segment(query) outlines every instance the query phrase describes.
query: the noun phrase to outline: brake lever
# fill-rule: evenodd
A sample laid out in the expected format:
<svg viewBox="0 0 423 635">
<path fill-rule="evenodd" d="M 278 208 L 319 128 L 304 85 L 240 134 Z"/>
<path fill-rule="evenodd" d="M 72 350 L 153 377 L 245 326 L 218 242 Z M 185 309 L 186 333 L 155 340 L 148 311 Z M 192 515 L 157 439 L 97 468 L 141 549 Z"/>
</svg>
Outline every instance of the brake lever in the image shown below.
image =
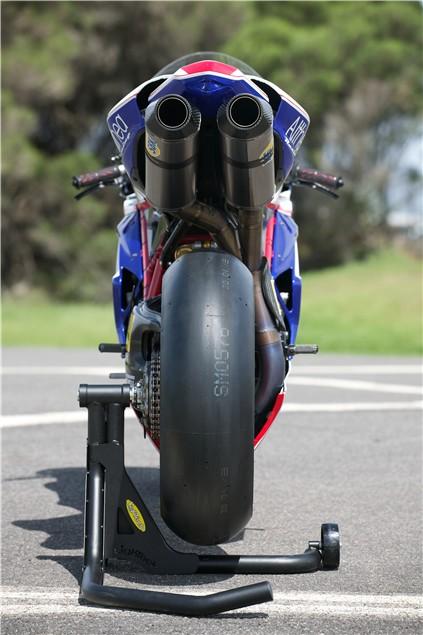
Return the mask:
<svg viewBox="0 0 423 635">
<path fill-rule="evenodd" d="M 291 186 L 305 186 L 318 191 L 327 195 L 333 198 L 338 199 L 339 195 L 331 189 L 324 186 L 320 184 L 308 181 L 303 180 L 299 179 L 291 182 Z"/>
<path fill-rule="evenodd" d="M 96 190 L 105 188 L 107 186 L 118 185 L 122 184 L 120 183 L 121 177 L 117 178 L 119 179 L 114 179 L 110 181 L 101 181 L 87 187 L 74 196 L 74 199 L 79 200 L 85 196 L 90 194 Z"/>
<path fill-rule="evenodd" d="M 80 199 L 98 189 L 100 189 L 105 186 L 102 182 L 100 183 L 94 184 L 90 186 L 89 186 L 75 195 L 74 198 L 76 200 L 80 200 Z"/>
</svg>

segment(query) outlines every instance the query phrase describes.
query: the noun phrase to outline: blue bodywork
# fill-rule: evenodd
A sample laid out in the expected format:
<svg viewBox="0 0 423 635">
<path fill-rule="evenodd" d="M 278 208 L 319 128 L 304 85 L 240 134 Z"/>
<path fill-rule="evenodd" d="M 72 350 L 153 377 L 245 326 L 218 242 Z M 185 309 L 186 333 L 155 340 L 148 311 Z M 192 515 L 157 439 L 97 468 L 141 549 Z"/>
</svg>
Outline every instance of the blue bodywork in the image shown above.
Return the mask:
<svg viewBox="0 0 423 635">
<path fill-rule="evenodd" d="M 199 73 L 182 75 L 172 75 L 163 79 L 163 83 L 153 90 L 157 78 L 143 84 L 120 102 L 110 111 L 107 121 L 110 132 L 120 153 L 127 172 L 137 190 L 137 182 L 141 181 L 138 171 L 138 146 L 140 138 L 145 129 L 144 115 L 146 103 L 143 110 L 139 97 L 146 89 L 151 82 L 152 91 L 147 100 L 148 104 L 168 94 L 178 94 L 183 96 L 200 110 L 202 117 L 215 119 L 220 106 L 236 94 L 247 93 L 269 100 L 266 95 L 251 77 L 225 75 L 207 72 L 203 74 Z M 282 148 L 279 158 L 278 168 L 286 179 L 290 171 L 309 125 L 309 119 L 307 113 L 287 95 L 284 93 L 279 95 L 279 104 L 274 115 L 273 127 L 275 135 L 279 138 Z M 274 85 L 258 77 L 260 85 L 267 85 L 275 94 Z"/>
<path fill-rule="evenodd" d="M 254 77 L 215 72 L 188 72 L 188 66 L 186 74 L 175 74 L 149 80 L 133 91 L 110 111 L 107 122 L 113 138 L 122 157 L 122 161 L 137 193 L 142 195 L 142 179 L 138 171 L 138 146 L 145 129 L 144 114 L 146 105 L 168 94 L 178 94 L 185 97 L 200 110 L 203 118 L 215 118 L 220 105 L 236 94 L 247 93 L 269 100 L 260 87 L 267 86 L 280 100 L 275 110 L 273 126 L 275 135 L 279 138 L 282 148 L 279 158 L 278 170 L 282 172 L 284 179 L 289 174 L 309 124 L 308 115 L 298 104 L 274 85 L 258 77 L 258 84 L 254 83 Z M 274 253 L 271 265 L 271 272 L 275 282 L 276 293 L 289 326 L 290 343 L 294 344 L 298 328 L 301 296 L 301 280 L 296 263 L 296 240 L 298 231 L 295 223 L 289 216 L 275 210 Z M 120 343 L 125 343 L 127 326 L 131 308 L 126 296 L 125 280 L 133 274 L 136 285 L 136 292 L 139 296 L 143 277 L 139 218 L 136 212 L 124 218 L 118 226 L 119 241 L 116 273 L 113 278 L 113 294 L 116 326 Z M 289 288 L 289 301 L 287 305 L 281 296 L 287 283 Z M 146 95 L 143 108 L 140 95 Z"/>
<path fill-rule="evenodd" d="M 278 210 L 275 213 L 275 222 L 273 238 L 273 256 L 270 269 L 273 278 L 275 282 L 275 289 L 278 300 L 282 308 L 288 328 L 289 334 L 289 344 L 295 344 L 299 324 L 301 300 L 301 277 L 299 272 L 298 261 L 296 251 L 297 247 L 298 227 L 294 220 L 289 216 Z M 283 280 L 284 290 L 289 293 L 289 301 L 285 302 L 281 296 L 282 289 L 280 288 Z"/>
<path fill-rule="evenodd" d="M 139 297 L 143 276 L 141 250 L 141 240 L 139 216 L 138 212 L 133 212 L 123 218 L 117 227 L 119 241 L 117 255 L 116 272 L 113 277 L 112 281 L 115 322 L 119 341 L 121 344 L 125 344 L 128 319 L 132 308 L 126 297 L 127 288 L 125 284 L 127 279 L 136 282 L 134 294 Z"/>
<path fill-rule="evenodd" d="M 295 343 L 299 323 L 301 300 L 301 279 L 296 261 L 296 245 L 298 233 L 298 228 L 294 220 L 280 211 L 275 211 L 275 222 L 273 240 L 273 256 L 270 268 L 271 274 L 275 282 L 275 291 L 286 320 L 289 332 L 289 344 Z M 112 283 L 115 321 L 119 342 L 125 345 L 127 325 L 131 309 L 125 297 L 125 289 L 123 282 L 126 273 L 133 274 L 138 281 L 135 290 L 135 295 L 140 296 L 143 276 L 141 252 L 139 213 L 135 212 L 122 219 L 117 228 L 119 239 L 116 268 Z M 288 282 L 290 294 L 290 300 L 288 304 L 281 298 L 281 291 L 278 287 L 278 281 L 285 272 L 284 283 Z"/>
</svg>

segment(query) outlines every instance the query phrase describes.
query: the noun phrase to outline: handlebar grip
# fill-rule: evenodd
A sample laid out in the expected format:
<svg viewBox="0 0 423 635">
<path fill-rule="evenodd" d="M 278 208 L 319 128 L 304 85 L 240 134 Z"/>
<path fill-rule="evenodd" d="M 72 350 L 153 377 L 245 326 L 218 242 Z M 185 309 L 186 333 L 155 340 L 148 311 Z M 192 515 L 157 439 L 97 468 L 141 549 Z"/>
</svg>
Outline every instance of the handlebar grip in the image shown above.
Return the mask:
<svg viewBox="0 0 423 635">
<path fill-rule="evenodd" d="M 334 175 L 326 174 L 310 168 L 303 168 L 297 167 L 295 175 L 298 179 L 309 182 L 321 184 L 322 185 L 334 189 L 338 189 L 344 185 L 343 179 Z"/>
<path fill-rule="evenodd" d="M 97 184 L 103 181 L 112 181 L 125 173 L 124 165 L 112 165 L 114 166 L 109 166 L 95 172 L 90 172 L 73 177 L 72 182 L 73 186 L 78 189 Z"/>
</svg>

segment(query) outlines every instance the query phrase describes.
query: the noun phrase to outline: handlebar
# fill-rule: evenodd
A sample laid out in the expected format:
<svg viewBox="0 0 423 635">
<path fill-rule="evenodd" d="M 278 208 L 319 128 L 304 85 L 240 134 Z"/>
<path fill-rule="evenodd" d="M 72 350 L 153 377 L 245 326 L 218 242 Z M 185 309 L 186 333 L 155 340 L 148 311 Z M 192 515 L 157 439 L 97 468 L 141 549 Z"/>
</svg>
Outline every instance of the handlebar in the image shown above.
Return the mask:
<svg viewBox="0 0 423 635">
<path fill-rule="evenodd" d="M 342 177 L 337 177 L 333 175 L 326 174 L 310 168 L 302 168 L 297 166 L 294 172 L 294 179 L 302 182 L 309 183 L 317 184 L 332 189 L 337 189 L 341 188 L 344 184 Z"/>
<path fill-rule="evenodd" d="M 104 182 L 113 182 L 113 181 L 126 173 L 125 169 L 123 165 L 111 165 L 95 172 L 90 172 L 73 177 L 72 182 L 73 186 L 78 189 L 85 187 L 94 186 Z"/>
<path fill-rule="evenodd" d="M 106 167 L 94 172 L 88 172 L 72 178 L 72 184 L 77 189 L 86 188 L 81 192 L 74 197 L 78 199 L 98 188 L 107 185 L 121 185 L 125 181 L 120 178 L 127 174 L 123 164 L 119 164 Z M 291 187 L 294 185 L 301 185 L 308 186 L 321 191 L 333 197 L 338 198 L 338 194 L 333 191 L 341 188 L 344 184 L 343 179 L 334 175 L 326 174 L 310 168 L 303 168 L 297 165 L 291 174 L 291 179 L 285 183 L 286 187 Z M 125 179 L 129 185 L 129 179 Z"/>
</svg>

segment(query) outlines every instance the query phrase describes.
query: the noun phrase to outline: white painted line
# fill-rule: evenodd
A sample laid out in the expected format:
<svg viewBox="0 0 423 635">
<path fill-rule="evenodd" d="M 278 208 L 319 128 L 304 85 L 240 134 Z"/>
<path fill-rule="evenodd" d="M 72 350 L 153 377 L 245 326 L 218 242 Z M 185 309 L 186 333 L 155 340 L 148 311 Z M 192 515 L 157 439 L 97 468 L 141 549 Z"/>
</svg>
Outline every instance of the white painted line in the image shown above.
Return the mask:
<svg viewBox="0 0 423 635">
<path fill-rule="evenodd" d="M 289 591 L 285 592 L 277 591 L 273 593 L 276 601 L 297 601 L 334 602 L 360 604 L 365 603 L 371 605 L 398 605 L 423 607 L 423 596 L 415 594 L 399 594 L 385 595 L 345 593 L 305 592 Z M 1 587 L 0 592 L 0 599 L 11 599 L 22 601 L 59 599 L 64 601 L 73 600 L 78 596 L 79 589 L 70 587 L 57 590 L 50 587 L 37 587 L 37 591 L 32 587 Z M 184 586 L 179 589 L 173 586 L 148 587 L 148 590 L 160 590 L 171 593 L 179 593 L 199 595 L 200 596 L 221 591 L 224 589 L 207 585 L 200 586 Z"/>
<path fill-rule="evenodd" d="M 423 409 L 423 401 L 384 402 L 368 402 L 334 403 L 290 403 L 288 401 L 282 406 L 281 415 L 285 412 L 295 413 L 306 412 L 314 413 L 325 412 L 329 413 L 334 412 L 348 412 L 371 411 L 398 411 L 419 410 Z"/>
<path fill-rule="evenodd" d="M 60 376 L 66 375 L 97 376 L 108 376 L 110 372 L 119 373 L 126 372 L 123 364 L 119 367 L 94 366 L 92 367 L 84 366 L 17 366 L 3 367 L 0 371 L 1 374 L 6 375 L 37 375 Z"/>
<path fill-rule="evenodd" d="M 368 402 L 334 403 L 290 403 L 288 400 L 283 406 L 281 412 L 282 417 L 285 412 L 293 413 L 310 412 L 308 413 L 333 412 L 384 411 L 400 411 L 419 410 L 423 409 L 423 401 Z M 29 426 L 57 424 L 58 425 L 65 424 L 79 423 L 87 421 L 87 412 L 83 409 L 79 410 L 64 412 L 52 412 L 31 414 L 5 415 L 0 418 L 0 428 L 11 428 Z M 127 409 L 125 416 L 135 418 L 135 414 L 131 409 Z"/>
<path fill-rule="evenodd" d="M 47 587 L 42 587 L 38 590 L 34 590 L 26 587 L 3 587 L 0 591 L 0 599 L 5 600 L 31 601 L 36 600 L 67 600 L 71 601 L 78 597 L 78 590 L 76 587 L 67 589 L 57 590 L 52 590 Z M 17 590 L 20 588 L 24 588 L 27 590 Z"/>
<path fill-rule="evenodd" d="M 350 365 L 296 365 L 294 360 L 292 367 L 292 372 L 295 376 L 305 374 L 333 374 L 338 375 L 342 374 L 363 375 L 368 375 L 372 374 L 381 375 L 416 375 L 423 374 L 423 365 L 415 364 L 408 364 L 368 365 L 364 364 Z M 102 376 L 111 372 L 124 372 L 124 363 L 123 365 L 114 367 L 102 366 L 6 366 L 0 369 L 0 374 L 7 375 L 46 375 L 50 376 L 73 375 Z"/>
<path fill-rule="evenodd" d="M 423 598 L 418 595 L 404 594 L 386 595 L 368 594 L 336 593 L 298 592 L 294 591 L 288 592 L 282 592 L 276 591 L 273 598 L 278 602 L 302 601 L 307 602 L 311 601 L 324 604 L 327 602 L 349 604 L 363 604 L 377 606 L 382 605 L 397 606 L 411 606 L 417 608 L 423 608 Z"/>
<path fill-rule="evenodd" d="M 0 428 L 4 428 L 28 426 L 58 424 L 67 424 L 85 422 L 87 421 L 87 411 L 84 409 L 65 412 L 51 412 L 31 414 L 13 415 L 5 415 L 0 418 Z M 129 409 L 126 412 L 126 417 L 135 417 L 135 413 Z"/>
<path fill-rule="evenodd" d="M 262 611 L 266 613 L 281 615 L 344 616 L 353 618 L 362 617 L 374 617 L 418 619 L 422 614 L 423 602 L 421 596 L 411 595 L 378 595 L 318 593 L 274 592 L 274 602 L 251 606 L 236 610 L 244 613 Z M 28 592 L 5 589 L 2 593 L 3 606 L 2 611 L 3 616 L 14 616 L 60 614 L 94 614 L 103 611 L 113 611 L 113 609 L 106 609 L 78 604 L 78 590 L 60 592 L 45 590 L 36 592 L 29 590 Z M 218 588 L 199 589 L 198 587 L 190 588 L 183 587 L 183 593 L 199 596 L 223 590 Z M 153 590 L 170 593 L 179 593 L 174 587 L 157 587 Z"/>
<path fill-rule="evenodd" d="M 313 618 L 320 617 L 370 618 L 375 617 L 387 619 L 400 619 L 419 620 L 423 614 L 421 608 L 395 607 L 377 607 L 323 604 L 310 603 L 304 604 L 298 604 L 294 602 L 284 605 L 271 602 L 263 604 L 255 605 L 231 611 L 229 613 L 256 613 L 261 612 L 272 615 L 298 615 L 309 616 Z M 69 615 L 94 616 L 103 613 L 118 612 L 110 608 L 78 605 L 44 604 L 8 604 L 1 608 L 0 615 L 12 617 L 17 616 L 22 617 L 40 615 L 57 615 L 64 614 Z"/>
<path fill-rule="evenodd" d="M 49 424 L 74 423 L 82 422 L 87 420 L 87 412 L 82 410 L 80 411 L 58 412 L 52 412 L 32 414 L 14 415 L 5 415 L 0 418 L 0 427 L 3 428 L 40 425 Z"/>
<path fill-rule="evenodd" d="M 311 386 L 318 387 L 333 388 L 351 390 L 378 392 L 404 394 L 423 394 L 423 387 L 419 386 L 415 386 L 366 381 L 315 377 L 311 377 L 290 375 L 287 379 L 287 385 Z"/>
<path fill-rule="evenodd" d="M 423 363 L 419 364 L 406 364 L 368 365 L 364 363 L 353 365 L 321 365 L 317 363 L 314 365 L 296 365 L 295 360 L 292 364 L 292 373 L 296 374 L 330 374 L 341 375 L 345 374 L 358 375 L 410 375 L 419 375 L 423 374 Z"/>
</svg>

